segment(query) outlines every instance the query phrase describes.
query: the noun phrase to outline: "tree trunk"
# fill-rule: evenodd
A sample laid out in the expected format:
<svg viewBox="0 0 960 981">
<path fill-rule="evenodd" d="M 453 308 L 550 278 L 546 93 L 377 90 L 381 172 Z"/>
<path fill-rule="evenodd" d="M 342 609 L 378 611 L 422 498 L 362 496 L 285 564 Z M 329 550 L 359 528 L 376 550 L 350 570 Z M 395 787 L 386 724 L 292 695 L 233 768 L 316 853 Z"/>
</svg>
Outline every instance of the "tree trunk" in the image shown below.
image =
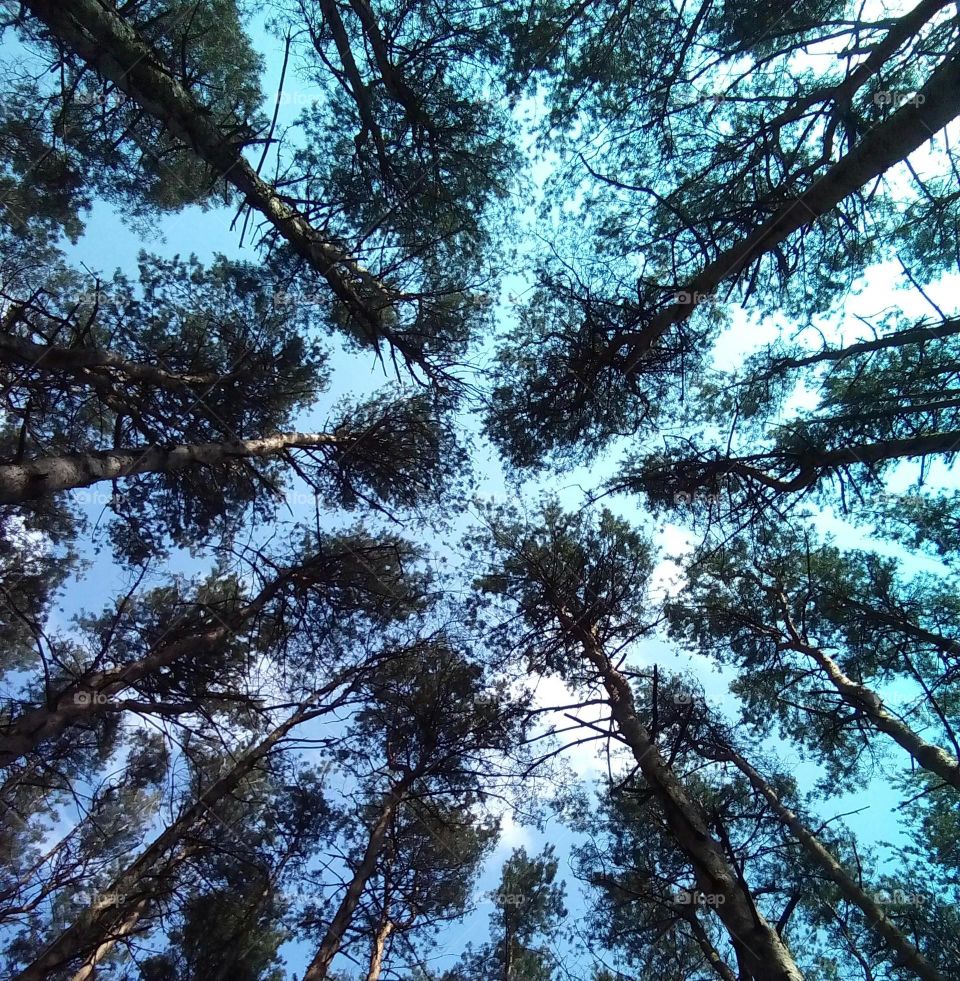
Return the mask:
<svg viewBox="0 0 960 981">
<path fill-rule="evenodd" d="M 112 927 L 111 936 L 103 941 L 72 977 L 71 981 L 88 981 L 95 977 L 97 966 L 109 953 L 115 947 L 116 943 L 132 933 L 135 929 L 148 905 L 147 900 L 140 900 L 129 912 L 121 922 Z"/>
<path fill-rule="evenodd" d="M 691 910 L 689 915 L 684 918 L 690 927 L 691 933 L 711 967 L 722 981 L 738 981 L 729 965 L 722 959 L 719 953 L 711 942 L 695 911 Z"/>
<path fill-rule="evenodd" d="M 960 113 L 960 50 L 953 47 L 922 88 L 913 103 L 903 106 L 865 135 L 863 139 L 795 200 L 783 205 L 772 217 L 707 265 L 680 289 L 688 296 L 685 302 L 674 302 L 655 315 L 627 356 L 627 374 L 640 369 L 645 354 L 670 327 L 687 319 L 699 303 L 711 295 L 724 280 L 737 276 L 752 262 L 771 251 L 796 231 L 812 225 L 846 198 L 884 173 L 927 142 Z"/>
<path fill-rule="evenodd" d="M 767 380 L 787 370 L 796 369 L 826 362 L 837 362 L 866 353 L 947 338 L 960 334 L 960 319 L 948 319 L 934 326 L 926 327 L 915 327 L 874 339 L 857 342 L 842 348 L 826 349 L 813 354 L 792 358 L 782 358 L 774 360 L 769 368 L 760 375 L 757 380 Z"/>
<path fill-rule="evenodd" d="M 381 923 L 375 935 L 372 947 L 366 981 L 379 981 L 382 970 L 382 966 L 386 943 L 394 929 L 394 923 L 389 917 L 385 917 Z"/>
<path fill-rule="evenodd" d="M 920 736 L 884 708 L 880 698 L 870 689 L 850 679 L 833 659 L 821 649 L 802 641 L 792 624 L 787 623 L 793 639 L 784 642 L 785 647 L 806 655 L 822 669 L 846 704 L 859 711 L 870 720 L 875 728 L 888 735 L 903 748 L 920 767 L 934 773 L 952 786 L 960 790 L 960 767 L 957 760 L 942 748 L 924 741 Z"/>
<path fill-rule="evenodd" d="M 797 815 L 782 803 L 774 790 L 744 757 L 725 744 L 718 754 L 730 760 L 748 779 L 756 791 L 761 794 L 781 821 L 787 826 L 825 876 L 835 883 L 845 897 L 863 912 L 870 927 L 890 949 L 897 954 L 897 963 L 925 981 L 947 981 L 926 958 L 900 931 L 883 910 L 852 878 L 834 856 L 800 820 Z"/>
<path fill-rule="evenodd" d="M 405 799 L 414 780 L 414 774 L 407 774 L 385 795 L 376 821 L 370 830 L 364 854 L 351 879 L 335 915 L 329 926 L 318 950 L 303 977 L 303 981 L 322 981 L 326 978 L 332 962 L 341 946 L 365 887 L 375 870 L 389 828 L 398 808 Z"/>
<path fill-rule="evenodd" d="M 664 759 L 636 714 L 632 691 L 628 681 L 611 663 L 594 634 L 564 611 L 560 613 L 561 622 L 579 640 L 586 659 L 598 672 L 605 688 L 612 715 L 621 736 L 630 748 L 647 783 L 661 807 L 666 823 L 679 846 L 693 866 L 699 888 L 704 894 L 718 897 L 714 908 L 734 944 L 738 947 L 758 981 L 802 981 L 802 976 L 785 944 L 755 906 L 752 896 L 712 835 L 699 805 L 689 797 L 676 775 Z"/>
<path fill-rule="evenodd" d="M 334 295 L 350 309 L 367 331 L 372 343 L 385 336 L 380 313 L 393 302 L 394 292 L 315 228 L 270 185 L 261 179 L 242 155 L 242 149 L 221 131 L 210 110 L 198 103 L 179 81 L 173 77 L 143 38 L 115 12 L 97 0 L 25 0 L 25 5 L 59 39 L 101 75 L 134 100 L 238 191 L 243 201 L 264 216 L 284 239 L 327 281 Z"/>
<path fill-rule="evenodd" d="M 43 981 L 75 959 L 87 958 L 75 978 L 87 979 L 97 963 L 117 941 L 130 932 L 151 904 L 151 895 L 142 896 L 144 881 L 158 867 L 167 874 L 190 853 L 185 850 L 164 862 L 164 856 L 177 847 L 187 833 L 201 822 L 213 806 L 236 788 L 247 774 L 295 727 L 336 707 L 337 701 L 322 707 L 315 707 L 316 701 L 335 690 L 344 680 L 339 678 L 305 700 L 291 716 L 240 758 L 234 767 L 214 782 L 121 873 L 115 878 L 107 892 L 117 898 L 116 904 L 89 910 L 49 945 L 37 959 L 16 977 L 13 981 Z"/>
<path fill-rule="evenodd" d="M 209 387 L 235 377 L 235 372 L 226 373 L 210 372 L 198 374 L 177 374 L 147 363 L 130 361 L 108 350 L 82 347 L 74 348 L 50 344 L 38 344 L 12 335 L 0 334 L 0 361 L 25 367 L 37 366 L 46 369 L 64 371 L 83 380 L 94 374 L 107 378 L 121 377 L 125 381 L 181 391 Z"/>
<path fill-rule="evenodd" d="M 750 456 L 709 462 L 703 467 L 704 475 L 719 478 L 731 473 L 782 493 L 794 492 L 814 486 L 827 471 L 860 464 L 879 463 L 899 459 L 960 452 L 960 430 L 901 439 L 893 439 L 847 446 L 832 450 L 812 448 L 804 449 L 801 460 L 799 453 L 774 451 Z M 759 468 L 761 464 L 780 461 L 797 466 L 799 471 L 794 477 L 777 477 Z"/>
<path fill-rule="evenodd" d="M 0 465 L 0 503 L 17 503 L 71 489 L 144 473 L 178 473 L 190 467 L 211 467 L 230 460 L 252 459 L 275 456 L 293 448 L 317 448 L 342 442 L 343 438 L 331 434 L 289 432 L 261 438 L 212 443 L 185 444 L 167 448 L 155 446 L 137 447 L 39 458 L 33 461 Z"/>
<path fill-rule="evenodd" d="M 101 713 L 124 708 L 123 703 L 116 700 L 119 694 L 153 672 L 193 653 L 200 654 L 223 642 L 263 609 L 270 600 L 292 579 L 309 574 L 312 559 L 283 571 L 227 622 L 220 622 L 206 630 L 165 643 L 159 643 L 144 657 L 131 663 L 102 671 L 87 672 L 51 699 L 49 705 L 24 713 L 0 732 L 0 766 L 7 766 L 36 749 L 42 742 L 58 737 L 71 726 L 83 723 Z"/>
</svg>

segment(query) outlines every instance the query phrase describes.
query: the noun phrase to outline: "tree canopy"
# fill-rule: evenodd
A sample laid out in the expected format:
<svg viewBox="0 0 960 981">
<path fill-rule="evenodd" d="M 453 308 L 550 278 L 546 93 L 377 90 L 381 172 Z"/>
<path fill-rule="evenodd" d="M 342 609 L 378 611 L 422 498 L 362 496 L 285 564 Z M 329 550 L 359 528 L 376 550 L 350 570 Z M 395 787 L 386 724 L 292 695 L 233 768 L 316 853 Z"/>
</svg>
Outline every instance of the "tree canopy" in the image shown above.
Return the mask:
<svg viewBox="0 0 960 981">
<path fill-rule="evenodd" d="M 3 975 L 21 981 L 626 981 L 947 981 L 960 975 L 960 490 L 954 470 L 960 443 L 960 13 L 948 0 L 776 3 L 753 0 L 495 0 L 9 0 L 0 11 L 0 921 Z"/>
</svg>

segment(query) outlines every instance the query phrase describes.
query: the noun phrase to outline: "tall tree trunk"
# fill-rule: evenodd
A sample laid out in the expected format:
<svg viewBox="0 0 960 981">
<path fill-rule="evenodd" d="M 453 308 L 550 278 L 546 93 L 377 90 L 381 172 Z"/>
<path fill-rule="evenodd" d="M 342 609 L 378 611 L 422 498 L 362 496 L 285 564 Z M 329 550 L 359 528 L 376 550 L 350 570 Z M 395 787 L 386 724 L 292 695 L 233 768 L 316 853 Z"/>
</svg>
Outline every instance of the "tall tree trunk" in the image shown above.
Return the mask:
<svg viewBox="0 0 960 981">
<path fill-rule="evenodd" d="M 718 478 L 732 474 L 784 493 L 803 490 L 816 484 L 826 472 L 860 464 L 879 463 L 899 459 L 960 452 L 960 430 L 898 439 L 850 445 L 831 450 L 807 448 L 801 452 L 785 451 L 773 451 L 744 457 L 715 460 L 704 464 L 702 470 L 705 477 Z M 764 464 L 780 462 L 788 466 L 792 464 L 800 470 L 794 477 L 778 477 L 759 468 Z"/>
<path fill-rule="evenodd" d="M 717 755 L 729 760 L 746 776 L 756 791 L 762 795 L 778 818 L 787 826 L 820 870 L 837 885 L 843 895 L 863 912 L 871 930 L 878 934 L 883 943 L 897 954 L 897 963 L 925 981 L 947 981 L 944 977 L 900 931 L 883 910 L 858 884 L 843 867 L 834 856 L 802 822 L 795 813 L 783 804 L 772 787 L 746 759 L 725 743 Z"/>
<path fill-rule="evenodd" d="M 785 371 L 827 362 L 839 362 L 862 354 L 951 337 L 960 334 L 960 319 L 947 319 L 933 326 L 926 327 L 918 326 L 881 337 L 854 343 L 841 348 L 828 348 L 813 354 L 791 358 L 774 359 L 769 368 L 755 379 L 761 381 L 770 379 Z"/>
<path fill-rule="evenodd" d="M 134 905 L 120 922 L 111 927 L 111 936 L 98 945 L 96 949 L 72 977 L 71 981 L 88 981 L 95 977 L 97 966 L 113 949 L 117 943 L 135 931 L 143 913 L 148 907 L 148 902 L 144 899 Z"/>
<path fill-rule="evenodd" d="M 366 977 L 366 981 L 379 981 L 381 975 L 383 960 L 386 944 L 394 928 L 394 922 L 386 915 L 381 922 L 374 937 L 371 952 L 368 971 Z"/>
<path fill-rule="evenodd" d="M 378 161 L 384 180 L 389 180 L 391 167 L 381 129 L 376 119 L 368 86 L 364 82 L 358 66 L 354 58 L 348 34 L 339 12 L 337 0 L 318 0 L 325 21 L 332 35 L 348 85 L 346 87 L 348 92 L 354 99 L 364 130 L 368 132 L 375 145 Z M 314 44 L 320 55 L 324 57 L 322 47 L 314 36 Z"/>
<path fill-rule="evenodd" d="M 929 630 L 899 613 L 892 613 L 848 597 L 841 597 L 841 602 L 855 610 L 867 620 L 892 628 L 897 632 L 920 641 L 931 646 L 941 653 L 955 659 L 960 658 L 960 642 L 939 632 Z"/>
<path fill-rule="evenodd" d="M 649 326 L 634 340 L 626 361 L 627 374 L 640 369 L 645 354 L 670 327 L 687 319 L 699 303 L 711 295 L 724 280 L 737 276 L 751 263 L 774 249 L 796 231 L 812 225 L 846 198 L 880 176 L 926 143 L 960 113 L 960 48 L 951 49 L 918 93 L 918 98 L 899 109 L 865 135 L 863 139 L 797 198 L 784 205 L 766 222 L 756 227 L 751 233 L 719 255 L 681 288 L 687 298 L 669 305 L 654 316 Z"/>
<path fill-rule="evenodd" d="M 408 773 L 384 796 L 377 819 L 370 829 L 366 846 L 361 860 L 351 878 L 346 891 L 319 947 L 304 976 L 302 981 L 324 981 L 334 958 L 339 951 L 365 887 L 375 870 L 390 826 L 398 809 L 407 796 L 415 778 L 414 773 Z"/>
<path fill-rule="evenodd" d="M 344 679 L 338 678 L 306 699 L 291 716 L 243 755 L 228 772 L 216 780 L 125 869 L 114 879 L 107 893 L 117 898 L 117 903 L 89 910 L 47 947 L 39 957 L 16 977 L 13 981 L 43 981 L 72 961 L 86 959 L 77 977 L 85 978 L 83 971 L 96 965 L 116 942 L 135 928 L 137 922 L 152 904 L 150 889 L 144 897 L 144 882 L 158 870 L 165 875 L 188 856 L 189 850 L 181 848 L 173 858 L 164 858 L 178 848 L 188 832 L 198 827 L 213 806 L 233 791 L 258 763 L 295 727 L 335 708 L 341 699 L 317 708 L 316 702 L 339 687 Z"/>
<path fill-rule="evenodd" d="M 26 712 L 0 731 L 0 766 L 7 766 L 36 749 L 41 743 L 59 736 L 71 726 L 80 724 L 102 713 L 124 708 L 122 703 L 116 701 L 118 695 L 155 671 L 192 654 L 201 654 L 222 643 L 262 610 L 290 580 L 309 574 L 311 564 L 309 560 L 281 572 L 248 603 L 226 622 L 221 621 L 206 630 L 165 643 L 159 642 L 142 658 L 128 664 L 105 670 L 88 671 L 52 698 L 46 706 Z"/>
<path fill-rule="evenodd" d="M 109 379 L 120 377 L 127 382 L 144 384 L 178 391 L 209 387 L 236 377 L 236 372 L 223 373 L 213 372 L 192 374 L 172 372 L 147 363 L 130 361 L 109 350 L 85 347 L 72 348 L 53 344 L 38 344 L 12 335 L 0 334 L 0 362 L 27 367 L 37 366 L 49 370 L 64 371 L 83 380 L 95 374 Z"/>
<path fill-rule="evenodd" d="M 289 432 L 261 438 L 211 443 L 186 444 L 170 447 L 146 446 L 39 458 L 25 463 L 0 464 L 0 503 L 17 503 L 71 489 L 144 473 L 177 473 L 191 467 L 211 467 L 229 460 L 255 459 L 279 455 L 290 449 L 311 449 L 355 440 L 330 434 Z"/>
<path fill-rule="evenodd" d="M 825 651 L 804 641 L 787 613 L 785 617 L 790 638 L 783 642 L 783 646 L 806 655 L 821 668 L 844 702 L 861 713 L 880 731 L 888 735 L 910 755 L 917 765 L 937 775 L 951 786 L 960 789 L 960 766 L 957 759 L 940 747 L 925 741 L 909 727 L 884 708 L 878 695 L 870 689 L 852 680 Z M 785 604 L 785 599 L 781 598 L 781 604 Z"/>
<path fill-rule="evenodd" d="M 25 5 L 60 41 L 162 123 L 173 136 L 185 144 L 239 192 L 245 203 L 257 210 L 328 283 L 334 295 L 346 305 L 368 332 L 369 339 L 374 342 L 388 334 L 381 321 L 381 312 L 392 304 L 395 292 L 327 238 L 254 171 L 235 142 L 223 134 L 209 109 L 199 104 L 184 86 L 173 77 L 144 39 L 114 11 L 97 0 L 26 0 Z M 402 350 L 402 344 L 394 335 L 389 339 Z"/>
<path fill-rule="evenodd" d="M 724 961 L 710 940 L 704 928 L 697 915 L 695 910 L 691 909 L 685 919 L 690 928 L 691 933 L 711 967 L 722 981 L 738 981 L 729 965 Z"/>
<path fill-rule="evenodd" d="M 881 41 L 869 49 L 870 53 L 843 81 L 826 89 L 819 89 L 793 103 L 779 115 L 764 123 L 764 131 L 778 131 L 790 122 L 799 121 L 810 108 L 828 101 L 838 105 L 850 100 L 857 91 L 883 70 L 889 60 L 905 43 L 911 39 L 942 10 L 950 5 L 951 0 L 923 0 L 917 6 L 895 21 L 888 32 Z"/>
<path fill-rule="evenodd" d="M 612 664 L 594 633 L 578 623 L 566 610 L 558 613 L 561 623 L 579 641 L 585 658 L 597 671 L 605 688 L 613 719 L 621 736 L 630 748 L 645 779 L 660 807 L 670 832 L 693 866 L 699 888 L 704 894 L 719 897 L 714 910 L 757 981 L 802 981 L 802 976 L 788 948 L 756 907 L 749 890 L 712 835 L 699 805 L 690 797 L 638 718 L 629 682 Z"/>
</svg>

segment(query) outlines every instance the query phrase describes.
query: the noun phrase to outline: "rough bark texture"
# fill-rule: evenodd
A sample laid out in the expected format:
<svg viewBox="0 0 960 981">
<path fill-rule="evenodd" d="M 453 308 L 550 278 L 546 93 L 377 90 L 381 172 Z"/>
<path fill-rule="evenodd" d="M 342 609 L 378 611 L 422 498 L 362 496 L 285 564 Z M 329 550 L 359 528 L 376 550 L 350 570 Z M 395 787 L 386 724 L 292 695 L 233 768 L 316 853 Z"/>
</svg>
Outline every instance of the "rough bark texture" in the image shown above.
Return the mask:
<svg viewBox="0 0 960 981">
<path fill-rule="evenodd" d="M 783 804 L 774 790 L 745 758 L 727 746 L 722 752 L 748 779 L 756 791 L 761 794 L 783 823 L 787 826 L 822 872 L 837 885 L 843 895 L 863 912 L 870 927 L 890 949 L 896 952 L 899 963 L 924 981 L 947 981 L 917 948 L 907 939 L 887 916 L 882 907 L 869 896 L 847 872 L 834 856 L 800 820 L 795 813 Z"/>
<path fill-rule="evenodd" d="M 304 975 L 303 981 L 322 981 L 326 979 L 333 959 L 339 951 L 364 889 L 375 870 L 389 828 L 398 808 L 406 797 L 413 781 L 413 776 L 409 774 L 391 788 L 384 798 L 376 821 L 370 830 L 363 856 L 350 881 L 346 891 L 315 956 Z"/>
<path fill-rule="evenodd" d="M 700 890 L 705 894 L 724 898 L 715 905 L 716 912 L 756 981 L 802 981 L 802 976 L 785 944 L 756 907 L 752 897 L 725 855 L 721 846 L 710 833 L 705 818 L 696 802 L 689 797 L 682 785 L 651 739 L 650 734 L 637 717 L 631 688 L 628 681 L 610 662 L 594 634 L 568 615 L 560 613 L 561 622 L 581 644 L 584 656 L 600 675 L 617 729 L 631 750 L 647 783 L 661 807 L 666 822 L 677 843 L 693 865 Z"/>
<path fill-rule="evenodd" d="M 766 222 L 708 264 L 682 287 L 686 300 L 673 303 L 656 314 L 641 338 L 634 344 L 627 361 L 627 372 L 640 368 L 645 354 L 670 327 L 689 318 L 698 304 L 711 295 L 724 280 L 738 275 L 751 263 L 772 250 L 796 231 L 812 225 L 847 197 L 877 178 L 927 142 L 960 113 L 960 52 L 954 47 L 919 92 L 923 104 L 906 104 L 872 130 L 847 154 L 840 159 L 806 191 L 782 207 Z"/>
<path fill-rule="evenodd" d="M 317 448 L 344 440 L 331 434 L 289 432 L 256 439 L 235 440 L 216 443 L 185 444 L 168 448 L 153 446 L 137 447 L 40 458 L 32 461 L 0 465 L 0 503 L 16 503 L 76 488 L 144 473 L 177 473 L 191 467 L 211 467 L 229 460 L 253 459 L 279 455 L 290 448 Z"/>
</svg>

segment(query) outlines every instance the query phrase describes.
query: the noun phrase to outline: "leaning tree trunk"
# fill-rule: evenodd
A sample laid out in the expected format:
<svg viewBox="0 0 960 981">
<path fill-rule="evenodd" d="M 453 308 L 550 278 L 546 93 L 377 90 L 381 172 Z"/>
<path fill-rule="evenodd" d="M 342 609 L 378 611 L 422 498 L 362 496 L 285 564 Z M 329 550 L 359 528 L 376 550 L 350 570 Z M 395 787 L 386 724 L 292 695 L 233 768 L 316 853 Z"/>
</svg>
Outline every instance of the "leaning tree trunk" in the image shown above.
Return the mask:
<svg viewBox="0 0 960 981">
<path fill-rule="evenodd" d="M 949 431 L 899 439 L 892 439 L 850 445 L 831 450 L 814 447 L 806 448 L 801 452 L 785 450 L 710 461 L 701 467 L 704 478 L 720 479 L 728 475 L 734 475 L 780 493 L 791 493 L 812 487 L 829 472 L 863 464 L 874 464 L 901 459 L 960 452 L 960 431 Z M 778 463 L 798 471 L 794 476 L 778 476 L 761 468 L 765 465 Z"/>
<path fill-rule="evenodd" d="M 699 888 L 705 894 L 719 897 L 715 909 L 733 944 L 757 981 L 802 981 L 802 975 L 786 945 L 758 910 L 746 885 L 710 832 L 705 817 L 696 801 L 690 797 L 638 718 L 629 682 L 612 664 L 594 633 L 563 610 L 560 614 L 561 623 L 579 641 L 585 658 L 597 671 L 605 688 L 613 719 L 621 736 L 630 748 L 645 779 L 660 807 L 670 833 L 693 866 Z"/>
<path fill-rule="evenodd" d="M 63 43 L 161 123 L 239 193 L 244 202 L 264 216 L 284 239 L 326 280 L 335 296 L 357 317 L 373 342 L 388 335 L 382 323 L 382 311 L 392 303 L 395 292 L 310 224 L 306 218 L 284 200 L 277 190 L 259 177 L 234 140 L 225 136 L 212 116 L 162 64 L 157 55 L 132 26 L 99 0 L 25 0 L 25 5 Z M 394 336 L 390 342 L 403 346 Z"/>
<path fill-rule="evenodd" d="M 190 855 L 190 848 L 180 847 L 187 833 L 197 828 L 213 806 L 237 788 L 246 775 L 294 728 L 335 708 L 340 699 L 318 708 L 316 702 L 343 684 L 343 678 L 338 678 L 313 694 L 286 720 L 241 757 L 234 767 L 214 782 L 125 869 L 112 882 L 106 893 L 116 898 L 116 903 L 89 910 L 49 945 L 36 960 L 15 977 L 14 981 L 43 981 L 72 962 L 83 959 L 83 965 L 74 978 L 85 979 L 90 977 L 97 964 L 122 937 L 128 935 L 151 906 L 156 892 L 144 888 L 144 883 L 159 871 L 165 876 Z M 164 858 L 179 849 L 178 854 Z"/>
<path fill-rule="evenodd" d="M 694 909 L 691 908 L 684 917 L 684 921 L 688 924 L 692 935 L 711 967 L 722 981 L 739 981 L 730 966 L 724 961 L 715 947 L 710 940 Z"/>
<path fill-rule="evenodd" d="M 381 974 L 386 944 L 394 929 L 394 922 L 386 915 L 379 926 L 373 939 L 368 969 L 365 981 L 379 981 Z"/>
<path fill-rule="evenodd" d="M 689 318 L 696 306 L 710 296 L 725 279 L 738 276 L 750 263 L 771 252 L 796 231 L 812 225 L 846 198 L 883 174 L 927 142 L 960 113 L 960 49 L 954 47 L 919 91 L 915 103 L 903 106 L 865 135 L 863 139 L 797 198 L 785 204 L 766 222 L 756 227 L 751 233 L 719 255 L 681 288 L 685 298 L 669 305 L 654 316 L 650 324 L 634 342 L 626 360 L 628 373 L 638 370 L 647 352 L 672 326 Z"/>
<path fill-rule="evenodd" d="M 841 348 L 828 348 L 808 355 L 775 359 L 755 380 L 765 381 L 785 372 L 822 363 L 840 362 L 864 354 L 901 347 L 910 344 L 921 344 L 931 341 L 948 338 L 960 334 L 960 319 L 948 319 L 931 326 L 917 326 L 880 337 L 854 343 Z"/>
<path fill-rule="evenodd" d="M 283 571 L 235 614 L 204 630 L 165 643 L 159 642 L 142 658 L 127 664 L 104 670 L 88 671 L 62 690 L 43 707 L 26 712 L 0 731 L 0 766 L 7 766 L 37 749 L 40 744 L 60 736 L 70 727 L 87 722 L 101 714 L 124 708 L 118 696 L 152 673 L 191 655 L 200 655 L 221 644 L 258 614 L 289 581 L 309 574 L 312 559 Z"/>
<path fill-rule="evenodd" d="M 348 885 L 347 889 L 318 949 L 304 976 L 302 981 L 323 981 L 327 978 L 331 963 L 341 948 L 345 934 L 351 923 L 364 889 L 374 873 L 390 827 L 398 809 L 406 798 L 415 779 L 415 774 L 408 773 L 390 789 L 383 799 L 377 819 L 370 830 L 364 853 Z"/>
<path fill-rule="evenodd" d="M 944 977 L 902 933 L 881 908 L 844 868 L 836 858 L 787 806 L 783 804 L 773 788 L 745 758 L 727 745 L 723 745 L 718 755 L 729 760 L 747 777 L 753 787 L 767 802 L 778 817 L 790 830 L 816 865 L 840 890 L 843 895 L 864 913 L 869 927 L 887 947 L 897 954 L 897 963 L 925 981 L 947 981 Z"/>
<path fill-rule="evenodd" d="M 197 444 L 184 444 L 167 448 L 156 446 L 136 447 L 39 458 L 25 463 L 0 464 L 0 503 L 17 503 L 80 487 L 145 473 L 177 474 L 191 467 L 211 467 L 231 461 L 246 460 L 277 456 L 290 449 L 313 449 L 344 442 L 345 438 L 333 434 L 288 432 L 261 438 Z"/>
<path fill-rule="evenodd" d="M 207 388 L 235 377 L 237 372 L 175 373 L 148 363 L 131 361 L 109 350 L 89 347 L 68 347 L 52 344 L 38 344 L 10 334 L 0 333 L 0 361 L 28 368 L 37 367 L 52 371 L 63 371 L 83 381 L 93 377 L 114 381 L 121 380 L 127 383 L 138 383 L 178 391 Z"/>
<path fill-rule="evenodd" d="M 960 789 L 960 763 L 943 748 L 927 742 L 909 727 L 885 709 L 879 696 L 872 690 L 848 677 L 837 663 L 825 651 L 804 641 L 789 616 L 785 614 L 789 638 L 782 642 L 784 646 L 808 657 L 821 668 L 844 702 L 862 714 L 878 730 L 888 735 L 904 749 L 919 767 L 937 775 L 951 786 Z"/>
</svg>

